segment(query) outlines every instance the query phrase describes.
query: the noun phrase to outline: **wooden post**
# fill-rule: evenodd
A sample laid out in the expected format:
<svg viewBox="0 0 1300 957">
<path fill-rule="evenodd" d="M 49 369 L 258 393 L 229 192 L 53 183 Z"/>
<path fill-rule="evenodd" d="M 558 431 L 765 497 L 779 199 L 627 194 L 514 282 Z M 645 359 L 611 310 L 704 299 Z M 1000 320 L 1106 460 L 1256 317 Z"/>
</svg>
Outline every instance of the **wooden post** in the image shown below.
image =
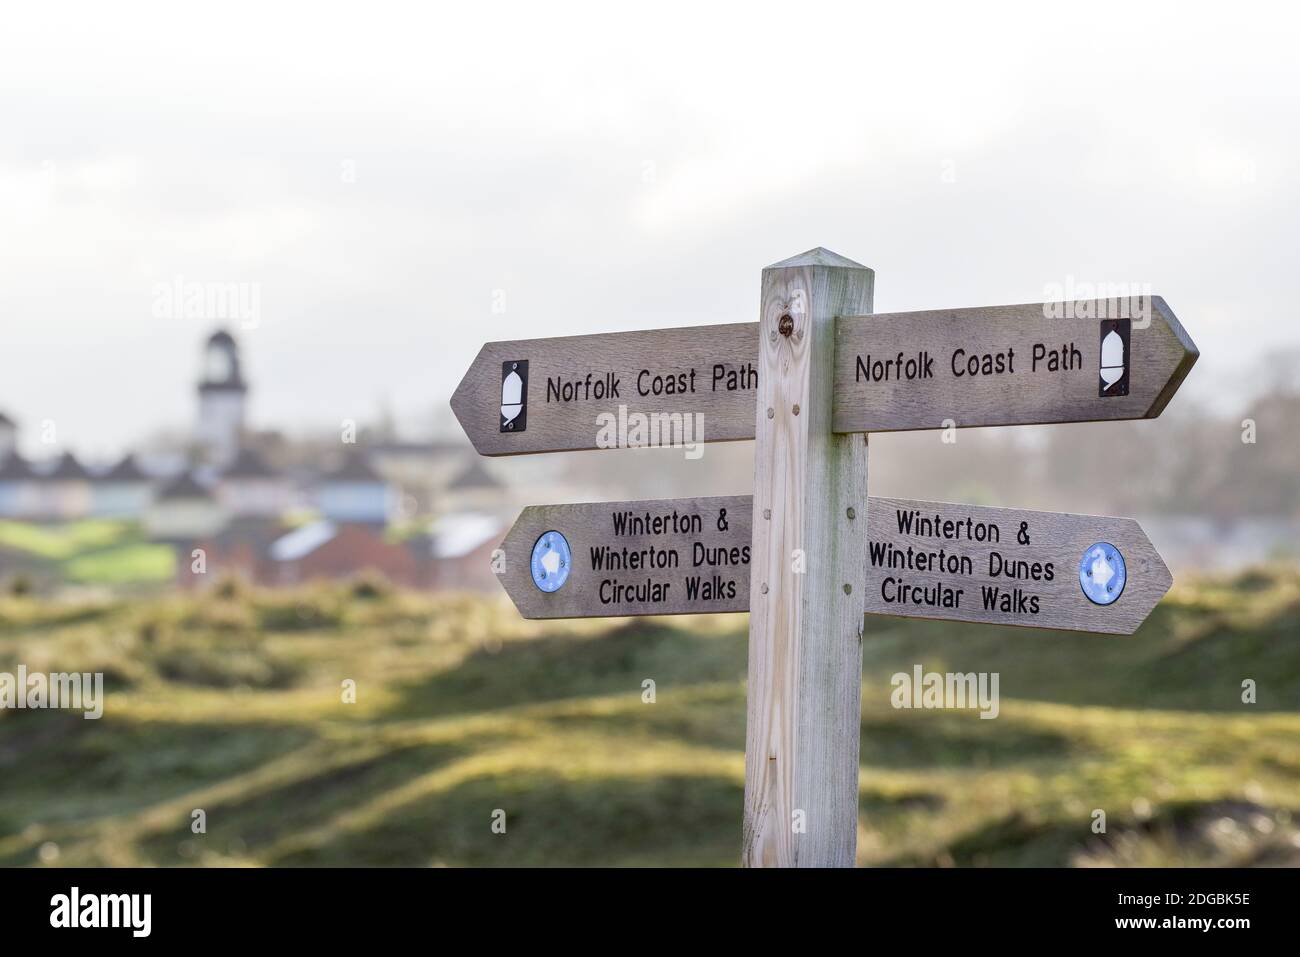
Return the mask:
<svg viewBox="0 0 1300 957">
<path fill-rule="evenodd" d="M 854 866 L 856 849 L 862 634 L 867 557 L 867 436 L 831 433 L 836 317 L 869 314 L 872 310 L 874 271 L 819 247 L 763 270 L 761 294 L 747 705 L 746 776 L 742 855 L 745 866 Z"/>
</svg>

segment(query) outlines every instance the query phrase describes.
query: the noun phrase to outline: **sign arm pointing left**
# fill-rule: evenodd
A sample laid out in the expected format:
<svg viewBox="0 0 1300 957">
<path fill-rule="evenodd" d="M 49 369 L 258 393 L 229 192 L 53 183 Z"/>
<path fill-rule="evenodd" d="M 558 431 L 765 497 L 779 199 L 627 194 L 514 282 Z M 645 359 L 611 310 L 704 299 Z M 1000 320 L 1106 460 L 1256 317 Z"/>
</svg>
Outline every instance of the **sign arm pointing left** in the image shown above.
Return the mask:
<svg viewBox="0 0 1300 957">
<path fill-rule="evenodd" d="M 833 431 L 842 433 L 934 429 L 950 418 L 960 427 L 971 427 L 1153 418 L 1163 411 L 1200 354 L 1164 298 L 1142 298 L 1137 314 L 1115 319 L 1098 318 L 1099 303 L 1042 303 L 841 317 L 836 320 L 833 395 Z M 491 456 L 546 452 L 754 439 L 758 375 L 757 322 L 486 343 L 451 397 L 452 409 L 477 452 Z M 654 419 L 691 432 L 648 441 L 649 429 L 637 430 Z"/>
<path fill-rule="evenodd" d="M 490 456 L 634 446 L 645 443 L 627 432 L 636 427 L 637 416 L 666 416 L 679 427 L 688 416 L 691 430 L 686 442 L 753 439 L 757 365 L 757 323 L 741 323 L 486 343 L 450 399 L 453 412 L 478 453 Z"/>
</svg>

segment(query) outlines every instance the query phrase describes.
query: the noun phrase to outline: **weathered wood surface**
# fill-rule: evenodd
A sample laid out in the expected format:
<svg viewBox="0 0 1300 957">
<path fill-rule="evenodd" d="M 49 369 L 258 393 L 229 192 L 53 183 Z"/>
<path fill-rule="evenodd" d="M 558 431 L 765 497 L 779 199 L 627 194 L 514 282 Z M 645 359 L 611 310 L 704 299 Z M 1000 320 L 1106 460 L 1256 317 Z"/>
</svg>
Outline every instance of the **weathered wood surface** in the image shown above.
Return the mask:
<svg viewBox="0 0 1300 957">
<path fill-rule="evenodd" d="M 741 858 L 745 866 L 854 866 L 858 809 L 861 647 L 866 542 L 858 520 L 867 506 L 867 438 L 833 435 L 831 423 L 836 316 L 871 311 L 874 274 L 870 269 L 819 248 L 763 270 L 760 308 L 758 401 L 754 419 L 756 440 L 747 701 L 746 775 Z"/>
<path fill-rule="evenodd" d="M 1132 519 L 871 497 L 863 520 L 857 517 L 856 534 L 866 534 L 868 557 L 862 582 L 866 613 L 1114 634 L 1132 634 L 1172 584 L 1171 574 L 1138 523 Z M 528 507 L 504 540 L 503 584 L 523 617 L 533 619 L 743 612 L 750 610 L 752 495 Z M 1120 598 L 1108 606 L 1095 605 L 1085 597 L 1078 579 L 1078 563 L 1087 547 L 1103 540 L 1115 546 L 1125 558 L 1128 579 Z M 567 536 L 574 559 L 569 581 L 557 592 L 543 593 L 530 581 L 529 562 L 533 544 L 551 529 Z M 653 548 L 678 552 L 674 567 L 636 571 L 608 568 L 607 553 L 602 552 L 602 569 L 593 567 L 593 551 L 604 547 L 635 554 Z M 680 520 L 684 531 L 617 535 L 614 516 L 622 514 Z M 931 589 L 940 583 L 964 593 L 954 607 L 932 607 L 900 599 L 902 587 Z M 654 600 L 613 600 L 615 585 L 641 584 L 647 581 L 669 586 Z M 923 553 L 928 565 L 941 549 L 956 574 L 917 568 L 915 554 Z M 918 519 L 952 522 L 951 536 L 920 534 Z M 1027 566 L 1030 577 L 989 574 L 991 553 L 1018 571 Z M 994 607 L 985 609 L 982 585 L 1001 589 Z M 998 530 L 974 542 L 966 530 L 980 524 Z M 913 517 L 913 533 L 900 531 L 900 514 Z M 1009 593 L 1015 609 L 1007 612 L 996 606 Z M 690 595 L 689 578 L 710 585 Z M 684 524 L 698 518 L 698 534 Z M 915 555 L 909 564 L 905 556 L 909 546 Z M 1021 521 L 1028 544 L 1020 543 Z M 1039 564 L 1038 578 L 1032 577 L 1034 562 Z M 1053 578 L 1043 580 L 1050 563 Z"/>
<path fill-rule="evenodd" d="M 1135 317 L 1129 324 L 1128 380 L 1100 393 L 1102 319 L 1077 317 L 1098 311 L 1093 303 L 1015 305 L 843 317 L 837 324 L 834 424 L 836 432 L 866 432 L 943 428 L 947 420 L 959 427 L 1036 424 L 1157 417 L 1185 377 L 1200 353 L 1162 298 L 1146 299 L 1146 321 Z M 980 360 L 977 374 L 969 373 L 971 356 Z M 1112 315 L 1124 310 L 1106 306 Z"/>
<path fill-rule="evenodd" d="M 524 510 L 502 543 L 501 581 L 523 618 L 535 619 L 742 612 L 749 608 L 752 496 L 745 496 L 533 506 Z M 555 592 L 545 593 L 534 584 L 530 570 L 531 552 L 539 537 L 550 530 L 564 534 L 573 555 L 568 581 Z"/>
<path fill-rule="evenodd" d="M 478 453 L 491 456 L 610 447 L 602 433 L 602 415 L 623 416 L 630 445 L 672 444 L 661 436 L 665 427 L 679 435 L 689 428 L 691 440 L 726 441 L 753 438 L 757 359 L 757 324 L 741 323 L 541 339 L 492 342 L 484 345 L 453 395 L 450 405 Z M 501 411 L 503 363 L 528 362 L 525 428 L 503 430 Z M 659 439 L 638 441 L 637 416 L 676 416 L 676 420 L 657 419 Z"/>
<path fill-rule="evenodd" d="M 835 328 L 833 424 L 837 433 L 943 428 L 948 420 L 960 427 L 1150 418 L 1159 415 L 1195 362 L 1199 352 L 1162 298 L 1150 297 L 1148 320 L 1131 321 L 1127 386 L 1103 395 L 1099 385 L 1102 319 L 1049 316 L 1098 308 L 1093 304 L 1031 304 L 841 317 Z M 753 439 L 758 360 L 757 323 L 731 324 L 487 343 L 453 394 L 452 408 L 477 451 L 491 456 L 611 447 L 602 414 L 628 425 L 614 437 L 631 445 L 663 445 L 685 434 L 689 442 Z M 503 362 L 528 362 L 524 428 L 503 430 L 500 414 Z M 953 368 L 988 355 L 991 373 L 954 375 Z M 905 375 L 911 359 L 918 377 L 898 378 L 899 357 Z M 637 415 L 647 417 L 645 430 L 638 436 Z M 648 417 L 676 416 L 675 420 L 656 418 L 652 437 Z M 877 382 L 874 370 L 888 377 Z"/>
<path fill-rule="evenodd" d="M 1138 628 L 1172 584 L 1170 572 L 1139 524 L 1133 519 L 878 498 L 870 501 L 867 526 L 870 541 L 866 583 L 867 613 L 1127 635 Z M 1112 544 L 1124 558 L 1128 579 L 1117 600 L 1107 605 L 1096 605 L 1084 594 L 1079 577 L 1079 563 L 1088 547 L 1101 542 Z M 992 608 L 984 604 L 992 596 Z"/>
</svg>

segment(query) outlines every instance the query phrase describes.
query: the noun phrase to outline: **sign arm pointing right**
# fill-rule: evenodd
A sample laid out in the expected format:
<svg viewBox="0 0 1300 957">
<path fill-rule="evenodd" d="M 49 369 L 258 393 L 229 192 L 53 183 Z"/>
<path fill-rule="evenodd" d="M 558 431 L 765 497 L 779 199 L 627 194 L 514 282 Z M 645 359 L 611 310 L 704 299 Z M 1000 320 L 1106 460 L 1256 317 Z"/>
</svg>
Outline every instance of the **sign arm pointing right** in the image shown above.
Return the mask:
<svg viewBox="0 0 1300 957">
<path fill-rule="evenodd" d="M 1126 635 L 1134 632 L 1172 585 L 1171 573 L 1138 523 L 1134 519 L 871 497 L 868 501 L 866 534 L 865 611 L 872 614 Z M 534 619 L 744 612 L 750 610 L 751 495 L 681 499 L 526 507 L 503 541 L 499 580 L 522 615 Z M 560 552 L 549 571 L 535 561 L 539 553 Z"/>
<path fill-rule="evenodd" d="M 832 415 L 835 433 L 938 429 L 949 418 L 960 428 L 1150 418 L 1161 414 L 1200 354 L 1165 300 L 1154 296 L 1143 299 L 1137 316 L 1106 319 L 1095 316 L 1110 302 L 1044 303 L 843 317 L 836 320 Z M 603 448 L 754 439 L 758 377 L 757 323 L 741 323 L 486 343 L 451 397 L 452 409 L 477 452 L 491 456 Z M 693 425 L 690 435 L 675 432 L 656 443 L 638 437 L 637 421 Z"/>
<path fill-rule="evenodd" d="M 511 598 L 528 619 L 750 611 L 743 858 L 745 864 L 834 866 L 854 863 L 858 814 L 861 642 L 864 613 L 1122 634 L 1133 633 L 1173 583 L 1168 569 L 1136 521 L 1125 519 L 866 497 L 866 444 L 843 433 L 1139 419 L 1159 416 L 1198 358 L 1198 350 L 1163 298 L 1150 296 L 869 315 L 873 272 L 819 247 L 763 270 L 761 322 L 487 343 L 451 398 L 454 413 L 480 455 L 682 445 L 757 438 L 753 496 L 525 508 L 492 562 Z M 806 578 L 791 571 L 792 543 L 813 557 Z M 791 830 L 796 814 L 809 828 Z"/>
<path fill-rule="evenodd" d="M 1197 348 L 1162 297 L 1144 297 L 1135 308 L 1117 300 L 1027 304 L 843 317 L 836 324 L 834 432 L 875 432 L 940 428 L 949 419 L 959 427 L 1001 426 L 1151 418 L 1161 413 L 1199 356 Z"/>
<path fill-rule="evenodd" d="M 1160 415 L 1182 383 L 1199 357 L 1199 350 L 1163 298 L 1158 296 L 1152 296 L 1151 302 L 1155 312 L 1169 328 L 1181 346 L 1183 351 L 1178 363 L 1160 392 L 1146 413 L 1144 418 L 1154 418 Z"/>
</svg>

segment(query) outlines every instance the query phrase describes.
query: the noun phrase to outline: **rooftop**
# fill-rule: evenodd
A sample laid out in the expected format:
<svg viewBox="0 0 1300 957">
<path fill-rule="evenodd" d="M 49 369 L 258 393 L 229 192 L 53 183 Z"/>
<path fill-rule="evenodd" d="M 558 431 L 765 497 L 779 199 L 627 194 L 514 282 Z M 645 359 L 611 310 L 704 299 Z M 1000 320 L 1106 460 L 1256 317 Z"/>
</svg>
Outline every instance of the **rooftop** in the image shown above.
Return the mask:
<svg viewBox="0 0 1300 957">
<path fill-rule="evenodd" d="M 476 489 L 498 489 L 502 487 L 501 483 L 488 471 L 480 460 L 476 457 L 470 464 L 449 483 L 447 487 L 449 491 L 460 491 Z"/>
<path fill-rule="evenodd" d="M 221 473 L 221 478 L 268 478 L 277 477 L 278 473 L 269 466 L 258 452 L 252 449 L 245 448 L 240 450 L 235 461 Z"/>
<path fill-rule="evenodd" d="M 210 492 L 196 481 L 191 473 L 186 472 L 165 486 L 158 495 L 159 501 L 170 500 L 198 499 L 209 501 L 213 498 Z"/>
<path fill-rule="evenodd" d="M 273 560 L 284 562 L 302 559 L 333 539 L 338 533 L 338 527 L 331 521 L 323 520 L 304 525 L 286 534 L 271 544 L 269 554 Z"/>
<path fill-rule="evenodd" d="M 138 465 L 133 454 L 128 453 L 111 469 L 96 478 L 102 482 L 123 482 L 146 481 L 149 477 Z"/>
<path fill-rule="evenodd" d="M 490 540 L 500 535 L 504 529 L 504 523 L 496 517 L 475 513 L 463 513 L 443 516 L 432 524 L 430 530 L 432 538 L 432 554 L 434 558 L 444 559 L 464 557 Z"/>
<path fill-rule="evenodd" d="M 83 480 L 88 479 L 89 475 L 85 469 L 71 452 L 65 452 L 59 459 L 53 469 L 41 476 L 48 480 Z"/>
<path fill-rule="evenodd" d="M 27 461 L 17 452 L 10 452 L 0 464 L 0 480 L 15 480 L 32 478 L 34 474 Z"/>
<path fill-rule="evenodd" d="M 325 476 L 325 481 L 358 482 L 380 482 L 384 481 L 370 465 L 362 452 L 352 451 L 339 468 Z"/>
</svg>

